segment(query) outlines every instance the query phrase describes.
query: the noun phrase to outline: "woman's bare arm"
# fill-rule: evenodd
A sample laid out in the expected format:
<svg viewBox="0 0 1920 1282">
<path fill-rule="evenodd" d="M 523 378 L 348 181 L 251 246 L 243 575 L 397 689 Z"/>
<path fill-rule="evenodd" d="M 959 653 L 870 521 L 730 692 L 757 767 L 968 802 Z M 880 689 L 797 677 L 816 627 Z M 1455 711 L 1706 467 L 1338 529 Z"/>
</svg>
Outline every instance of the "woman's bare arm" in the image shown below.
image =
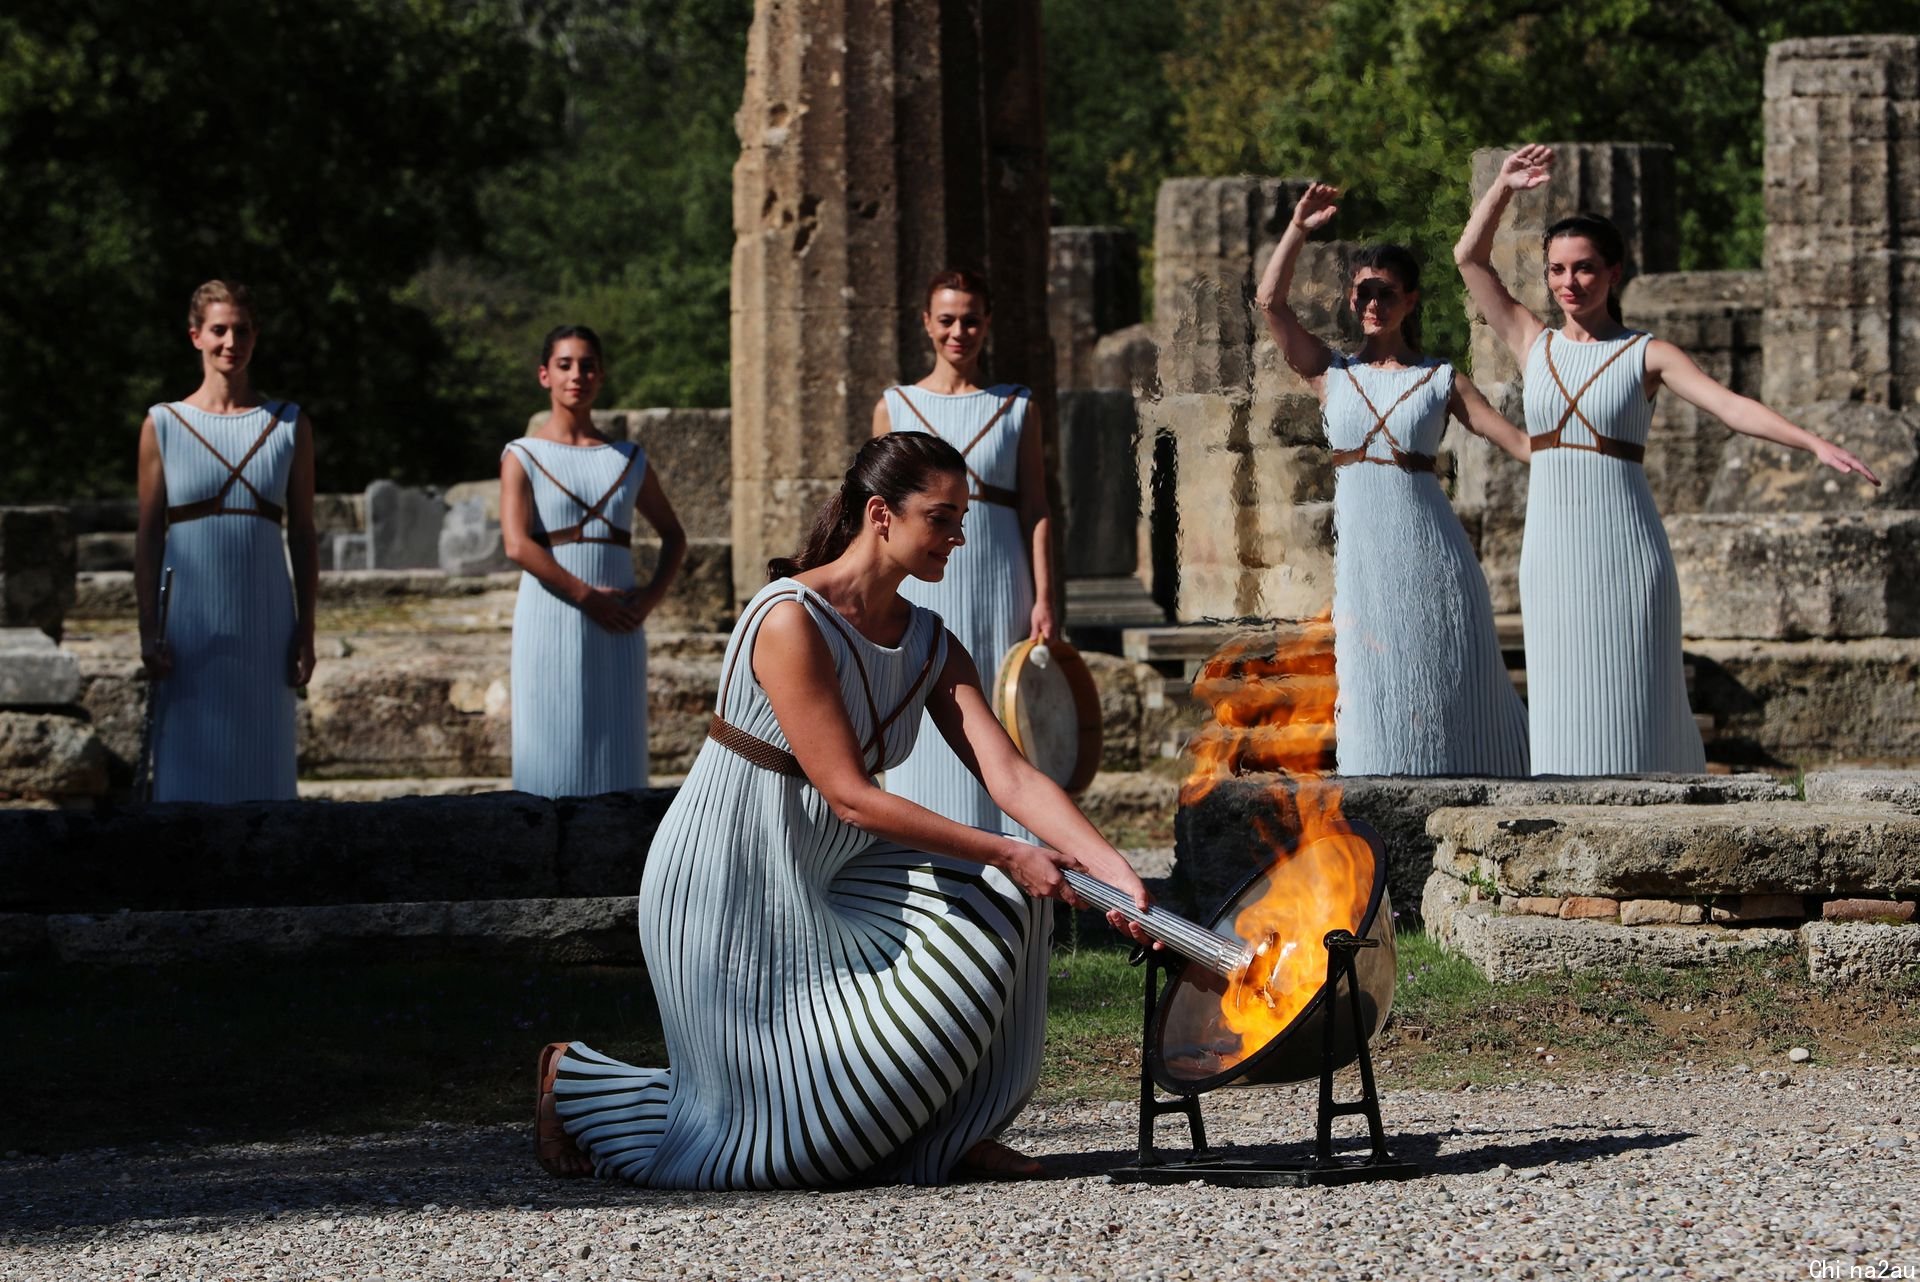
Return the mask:
<svg viewBox="0 0 1920 1282">
<path fill-rule="evenodd" d="M 1864 462 L 1850 452 L 1794 424 L 1764 404 L 1730 390 L 1705 373 L 1684 351 L 1666 340 L 1650 340 L 1646 360 L 1653 391 L 1663 382 L 1684 400 L 1719 419 L 1735 432 L 1813 453 L 1822 463 L 1843 473 L 1857 474 L 1877 486 L 1882 482 Z"/>
<path fill-rule="evenodd" d="M 1548 182 L 1551 176 L 1552 148 L 1529 144 L 1506 157 L 1494 181 L 1477 204 L 1455 248 L 1455 260 L 1469 294 L 1496 335 L 1523 361 L 1544 323 L 1512 295 L 1491 264 L 1493 240 L 1507 205 L 1515 191 L 1529 190 Z"/>
<path fill-rule="evenodd" d="M 1456 377 L 1453 393 L 1449 402 L 1449 409 L 1453 416 L 1475 434 L 1491 442 L 1522 463 L 1530 461 L 1531 448 L 1529 435 L 1497 411 L 1471 380 Z"/>
<path fill-rule="evenodd" d="M 287 487 L 287 539 L 296 603 L 296 630 L 289 661 L 288 683 L 297 688 L 308 685 L 316 664 L 315 632 L 318 574 L 317 536 L 314 511 L 316 481 L 313 422 L 303 410 L 296 421 L 295 450 Z"/>
<path fill-rule="evenodd" d="M 1324 225 L 1337 211 L 1337 188 L 1313 182 L 1296 206 L 1256 289 L 1256 301 L 1280 352 L 1291 368 L 1310 383 L 1317 394 L 1322 391 L 1324 376 L 1334 357 L 1330 348 L 1302 324 L 1288 301 L 1298 257 L 1310 232 Z"/>
<path fill-rule="evenodd" d="M 138 511 L 134 565 L 137 613 L 142 659 L 150 679 L 159 680 L 171 674 L 171 656 L 159 634 L 158 596 L 164 555 L 168 499 L 163 460 L 155 421 L 149 415 L 140 428 L 137 469 Z"/>
<path fill-rule="evenodd" d="M 646 520 L 660 538 L 661 549 L 654 573 L 649 583 L 634 595 L 643 619 L 651 614 L 670 589 L 682 566 L 687 552 L 688 542 L 683 526 L 664 493 L 654 469 L 648 465 L 636 503 L 638 514 Z"/>
<path fill-rule="evenodd" d="M 1019 444 L 1017 493 L 1022 530 L 1026 533 L 1034 590 L 1034 604 L 1030 617 L 1030 635 L 1039 637 L 1051 645 L 1059 639 L 1059 629 L 1054 612 L 1054 581 L 1051 542 L 1051 512 L 1047 494 L 1043 437 L 1038 414 L 1029 405 Z"/>
</svg>

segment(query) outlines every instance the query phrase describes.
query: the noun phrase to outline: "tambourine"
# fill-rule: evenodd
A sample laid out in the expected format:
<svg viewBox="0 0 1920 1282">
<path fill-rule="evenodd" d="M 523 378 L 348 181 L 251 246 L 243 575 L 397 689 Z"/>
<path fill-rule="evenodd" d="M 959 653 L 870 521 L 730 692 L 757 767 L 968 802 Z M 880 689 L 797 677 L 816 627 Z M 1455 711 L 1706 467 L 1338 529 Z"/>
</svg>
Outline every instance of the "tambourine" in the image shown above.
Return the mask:
<svg viewBox="0 0 1920 1282">
<path fill-rule="evenodd" d="M 1103 731 L 1098 692 L 1087 665 L 1074 648 L 1062 640 L 1049 645 L 1031 638 L 1016 643 L 1002 659 L 992 691 L 993 708 L 1018 750 L 1038 769 L 1071 794 L 1089 785 L 1100 765 Z"/>
</svg>

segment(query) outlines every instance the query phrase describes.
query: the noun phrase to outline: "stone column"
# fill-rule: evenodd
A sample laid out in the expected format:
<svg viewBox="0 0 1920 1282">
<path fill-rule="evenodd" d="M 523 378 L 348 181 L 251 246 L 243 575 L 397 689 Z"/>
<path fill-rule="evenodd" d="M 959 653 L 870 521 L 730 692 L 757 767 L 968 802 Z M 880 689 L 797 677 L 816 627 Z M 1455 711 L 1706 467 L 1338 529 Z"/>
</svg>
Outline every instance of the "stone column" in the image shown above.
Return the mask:
<svg viewBox="0 0 1920 1282">
<path fill-rule="evenodd" d="M 1139 249 L 1135 236 L 1127 228 L 1104 226 L 1071 226 L 1051 229 L 1051 262 L 1048 289 L 1049 326 L 1055 353 L 1057 387 L 1062 390 L 1128 385 L 1102 382 L 1095 355 L 1100 337 L 1139 323 L 1141 313 Z"/>
<path fill-rule="evenodd" d="M 1053 369 L 1045 306 L 1048 254 L 1038 11 L 1010 0 L 901 0 L 889 5 L 850 4 L 845 0 L 759 0 L 749 38 L 747 84 L 736 123 L 743 149 L 734 174 L 735 246 L 732 271 L 733 553 L 735 594 L 744 601 L 765 581 L 765 561 L 799 547 L 819 505 L 836 489 L 852 452 L 869 436 L 873 406 L 886 385 L 923 376 L 932 358 L 919 321 L 926 279 L 949 264 L 985 270 L 995 287 L 991 375 L 1032 386 L 1044 423 L 1052 423 Z"/>
<path fill-rule="evenodd" d="M 1641 273 L 1674 271 L 1678 264 L 1678 230 L 1672 148 L 1664 143 L 1555 143 L 1554 179 L 1543 187 L 1514 196 L 1495 238 L 1492 264 L 1516 299 L 1554 326 L 1562 320 L 1545 286 L 1542 237 L 1548 225 L 1582 210 L 1602 214 L 1619 226 L 1627 246 L 1622 286 Z M 1518 610 L 1517 570 L 1526 499 L 1526 469 L 1478 437 L 1462 432 L 1449 432 L 1449 448 L 1454 458 L 1454 502 L 1470 528 L 1479 529 L 1479 551 L 1496 611 Z M 1524 426 L 1520 363 L 1488 327 L 1470 299 L 1472 377 L 1478 386 L 1509 419 Z M 1508 149 L 1478 149 L 1472 158 L 1472 197 L 1476 202 L 1494 180 Z"/>
<path fill-rule="evenodd" d="M 1767 311 L 1764 323 L 1766 400 L 1779 406 L 1851 399 L 1898 409 L 1920 402 L 1920 234 L 1920 35 L 1839 37 L 1783 41 L 1770 48 L 1764 88 Z"/>
<path fill-rule="evenodd" d="M 1142 565 L 1155 567 L 1155 598 L 1173 601 L 1180 619 L 1246 615 L 1300 617 L 1315 614 L 1331 601 L 1330 470 L 1313 393 L 1285 367 L 1252 303 L 1254 287 L 1306 182 L 1241 177 L 1169 180 L 1159 190 L 1156 213 L 1154 322 L 1159 350 L 1159 382 L 1140 403 L 1142 492 L 1155 497 L 1141 531 Z M 1337 242 L 1310 242 L 1297 269 L 1292 302 L 1306 324 L 1338 347 L 1351 341 L 1341 334 L 1346 246 Z M 1179 578 L 1172 593 L 1158 578 L 1171 567 Z"/>
</svg>

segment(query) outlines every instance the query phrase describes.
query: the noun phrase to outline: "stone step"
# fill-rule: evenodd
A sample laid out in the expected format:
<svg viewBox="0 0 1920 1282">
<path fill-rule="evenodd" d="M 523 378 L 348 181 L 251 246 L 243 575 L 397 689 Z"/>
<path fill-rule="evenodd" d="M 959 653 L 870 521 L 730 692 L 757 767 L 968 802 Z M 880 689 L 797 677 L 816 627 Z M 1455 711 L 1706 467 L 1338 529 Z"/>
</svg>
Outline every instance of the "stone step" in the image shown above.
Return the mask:
<svg viewBox="0 0 1920 1282">
<path fill-rule="evenodd" d="M 1463 882 L 1490 882 L 1502 895 L 1679 898 L 1750 894 L 1891 896 L 1920 885 L 1920 817 L 1891 805 L 1870 802 L 1780 804 L 1744 801 L 1716 807 L 1497 806 L 1435 810 L 1425 826 L 1435 845 L 1433 867 Z"/>
</svg>

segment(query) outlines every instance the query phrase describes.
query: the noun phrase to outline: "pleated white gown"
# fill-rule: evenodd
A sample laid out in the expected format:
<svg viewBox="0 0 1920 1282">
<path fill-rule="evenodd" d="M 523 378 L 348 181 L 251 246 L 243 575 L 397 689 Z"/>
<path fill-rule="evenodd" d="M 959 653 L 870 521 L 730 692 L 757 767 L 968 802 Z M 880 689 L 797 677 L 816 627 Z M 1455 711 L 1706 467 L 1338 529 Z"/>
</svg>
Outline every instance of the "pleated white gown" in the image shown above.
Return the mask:
<svg viewBox="0 0 1920 1282">
<path fill-rule="evenodd" d="M 964 524 L 967 543 L 952 554 L 945 577 L 938 583 L 909 578 L 900 589 L 903 596 L 939 614 L 972 658 L 988 691 L 1007 651 L 1030 633 L 1035 591 L 1030 552 L 1016 508 L 980 497 L 979 482 L 1017 494 L 1019 445 L 1032 393 L 1023 386 L 999 385 L 960 395 L 940 395 L 918 387 L 896 386 L 884 395 L 893 431 L 930 431 L 964 452 L 974 493 Z M 1030 840 L 1030 833 L 1003 814 L 929 721 L 911 757 L 886 774 L 885 788 L 958 822 Z M 984 437 L 978 435 L 998 411 L 999 417 Z"/>
<path fill-rule="evenodd" d="M 1327 375 L 1325 428 L 1334 451 L 1365 451 L 1337 468 L 1335 496 L 1335 623 L 1337 768 L 1342 775 L 1478 775 L 1516 777 L 1528 774 L 1527 716 L 1500 653 L 1486 580 L 1462 527 L 1433 470 L 1406 470 L 1394 462 L 1394 449 L 1432 459 L 1445 432 L 1455 371 L 1440 361 L 1390 371 L 1340 357 Z"/>
<path fill-rule="evenodd" d="M 660 1008 L 671 1069 L 629 1067 L 576 1042 L 561 1060 L 555 1105 L 566 1129 L 605 1177 L 670 1188 L 818 1187 L 869 1176 L 919 1183 L 942 1183 L 972 1144 L 1003 1131 L 1030 1096 L 1037 1079 L 1045 1024 L 1050 901 L 1028 899 L 997 869 L 884 844 L 840 820 L 806 779 L 764 769 L 711 739 L 704 745 L 651 846 L 640 892 L 641 941 Z M 874 722 L 862 677 L 882 718 L 906 702 L 884 733 L 880 765 L 898 766 L 920 734 L 926 662 L 942 663 L 946 636 L 935 615 L 919 609 L 898 648 L 881 647 L 850 629 L 825 600 L 791 580 L 779 580 L 756 594 L 730 640 L 717 711 L 736 727 L 786 752 L 792 749 L 750 669 L 753 644 L 768 607 L 793 599 L 809 612 L 833 654 L 845 708 L 858 739 L 869 740 Z"/>
<path fill-rule="evenodd" d="M 296 612 L 281 521 L 230 512 L 168 524 L 162 564 L 173 569 L 167 637 L 173 656 L 172 674 L 155 687 L 154 800 L 225 802 L 292 799 L 297 791 L 296 694 L 289 681 Z M 164 467 L 168 506 L 177 507 L 213 498 L 228 484 L 237 464 L 245 481 L 226 488 L 226 504 L 251 509 L 259 496 L 284 509 L 295 450 L 299 406 L 271 400 L 262 407 L 234 414 L 217 414 L 177 402 L 150 407 Z"/>
<path fill-rule="evenodd" d="M 1538 774 L 1585 775 L 1704 771 L 1704 749 L 1688 703 L 1682 660 L 1680 598 L 1669 543 L 1641 464 L 1580 448 L 1542 448 L 1535 442 L 1519 580 L 1525 631 L 1533 770 Z M 1651 424 L 1652 403 L 1644 391 L 1646 335 L 1632 332 L 1604 342 L 1576 342 L 1545 330 L 1530 349 L 1525 371 L 1525 404 L 1530 432 L 1548 434 L 1565 418 L 1570 394 L 1579 395 L 1579 414 L 1565 419 L 1564 441 L 1591 447 L 1595 432 L 1644 448 Z"/>
<path fill-rule="evenodd" d="M 621 635 L 607 631 L 528 573 L 522 572 L 514 616 L 511 667 L 512 776 L 515 790 L 548 797 L 585 796 L 648 786 L 647 641 L 643 629 Z M 646 466 L 644 452 L 630 441 L 582 448 L 530 436 L 511 443 L 531 483 L 539 529 L 548 533 L 581 524 L 586 508 L 612 492 L 600 509 L 608 520 L 587 520 L 583 533 L 591 538 L 608 538 L 614 529 L 630 530 Z M 582 541 L 552 548 L 559 565 L 593 586 L 630 590 L 636 583 L 630 546 Z"/>
</svg>

